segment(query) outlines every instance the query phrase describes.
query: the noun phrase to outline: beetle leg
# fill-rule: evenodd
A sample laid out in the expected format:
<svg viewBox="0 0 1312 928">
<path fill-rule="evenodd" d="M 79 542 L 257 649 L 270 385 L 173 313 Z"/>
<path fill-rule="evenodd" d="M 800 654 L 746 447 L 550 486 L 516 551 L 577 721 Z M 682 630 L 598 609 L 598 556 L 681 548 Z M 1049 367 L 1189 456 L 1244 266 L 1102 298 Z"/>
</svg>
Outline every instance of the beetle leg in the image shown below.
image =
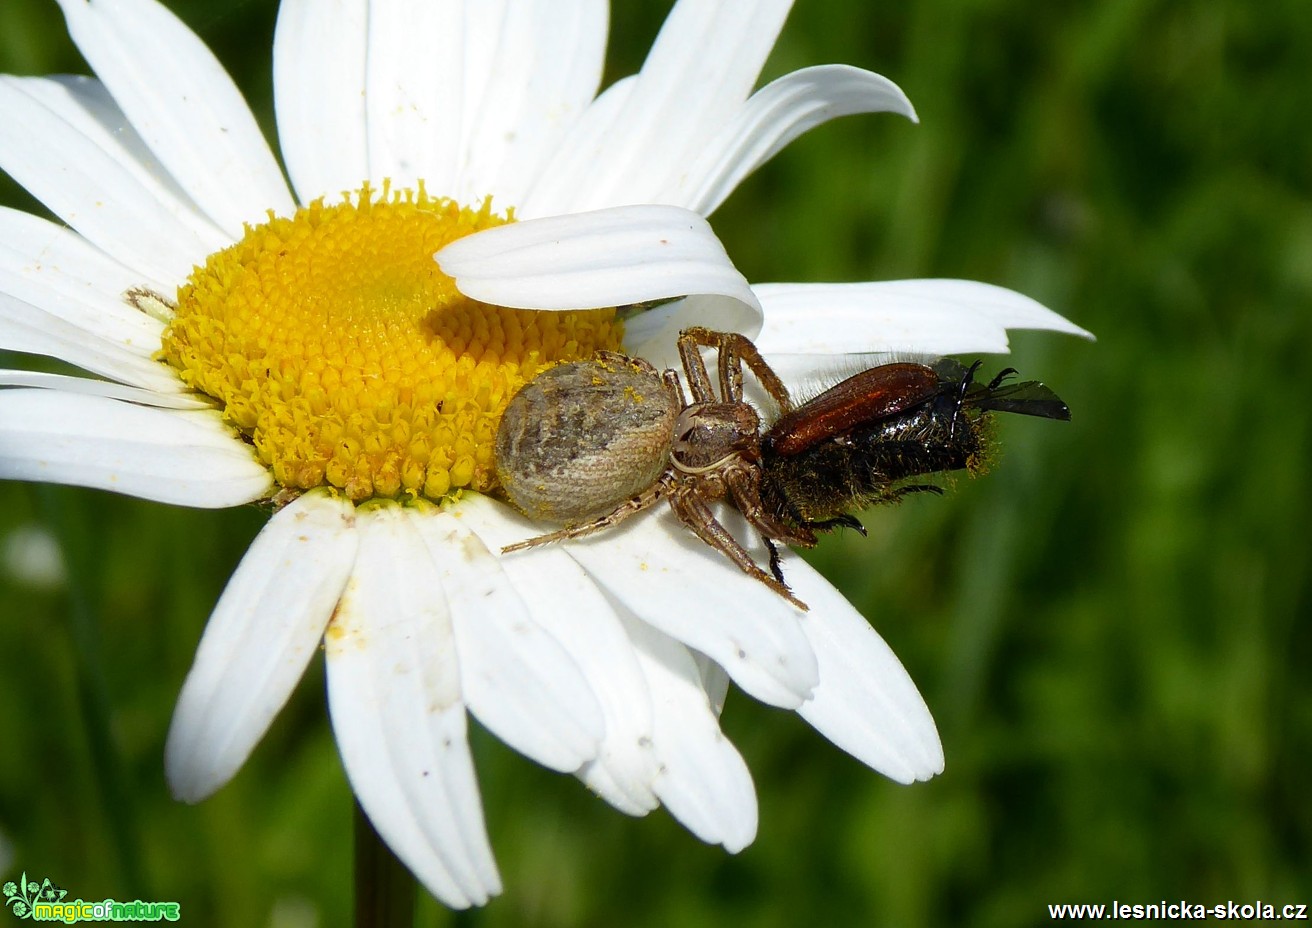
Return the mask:
<svg viewBox="0 0 1312 928">
<path fill-rule="evenodd" d="M 850 528 L 855 530 L 864 537 L 868 534 L 863 524 L 855 517 L 849 514 L 841 514 L 836 517 L 807 523 L 808 528 L 814 531 L 831 531 L 838 528 Z"/>
<path fill-rule="evenodd" d="M 888 501 L 897 501 L 903 496 L 916 493 L 927 492 L 937 495 L 943 495 L 943 491 L 939 486 L 928 484 L 913 484 L 895 488 L 889 492 Z"/>
<path fill-rule="evenodd" d="M 991 393 L 999 388 L 1005 381 L 1008 377 L 1019 374 L 1015 368 L 1008 367 L 999 372 L 989 383 L 984 392 Z"/>
<path fill-rule="evenodd" d="M 670 482 L 665 475 L 657 482 L 641 493 L 627 500 L 610 512 L 590 522 L 562 529 L 505 546 L 500 550 L 505 554 L 554 542 L 585 537 L 612 527 L 649 508 L 668 494 Z"/>
<path fill-rule="evenodd" d="M 704 542 L 724 554 L 745 573 L 764 584 L 804 612 L 810 608 L 795 596 L 784 582 L 762 569 L 724 526 L 719 523 L 709 505 L 691 488 L 675 489 L 670 498 L 671 506 L 679 519 L 686 525 Z"/>
<path fill-rule="evenodd" d="M 774 577 L 781 583 L 785 583 L 781 567 L 781 563 L 778 548 L 772 540 L 766 536 L 761 536 L 769 552 L 769 564 L 770 570 Z"/>
</svg>

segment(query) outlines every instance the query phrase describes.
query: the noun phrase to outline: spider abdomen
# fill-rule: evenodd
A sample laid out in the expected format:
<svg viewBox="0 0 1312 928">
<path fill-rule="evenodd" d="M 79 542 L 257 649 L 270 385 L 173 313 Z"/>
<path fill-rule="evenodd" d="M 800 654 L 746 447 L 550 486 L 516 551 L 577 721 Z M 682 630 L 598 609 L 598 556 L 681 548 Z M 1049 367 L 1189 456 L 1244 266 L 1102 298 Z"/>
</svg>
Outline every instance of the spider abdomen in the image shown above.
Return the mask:
<svg viewBox="0 0 1312 928">
<path fill-rule="evenodd" d="M 608 511 L 653 485 L 667 467 L 674 425 L 682 407 L 678 395 L 650 365 L 614 356 L 557 365 L 534 378 L 509 402 L 499 427 L 496 445 L 497 476 L 508 501 L 531 518 L 558 524 L 572 525 Z"/>
</svg>

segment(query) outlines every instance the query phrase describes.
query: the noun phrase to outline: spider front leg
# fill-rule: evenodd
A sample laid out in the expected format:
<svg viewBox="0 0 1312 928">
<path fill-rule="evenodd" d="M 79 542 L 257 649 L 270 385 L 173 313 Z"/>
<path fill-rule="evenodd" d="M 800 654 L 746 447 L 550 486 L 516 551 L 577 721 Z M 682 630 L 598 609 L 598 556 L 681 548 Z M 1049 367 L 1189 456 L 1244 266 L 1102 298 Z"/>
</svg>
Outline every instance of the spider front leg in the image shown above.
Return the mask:
<svg viewBox="0 0 1312 928">
<path fill-rule="evenodd" d="M 664 474 L 657 482 L 641 493 L 627 500 L 610 512 L 590 522 L 562 529 L 505 546 L 500 550 L 505 554 L 555 542 L 585 537 L 608 529 L 649 508 L 669 493 L 672 479 Z"/>
<path fill-rule="evenodd" d="M 678 400 L 678 408 L 683 409 L 689 405 L 687 399 L 682 383 L 677 371 L 671 370 L 665 370 L 661 375 L 664 382 L 674 393 Z"/>
<path fill-rule="evenodd" d="M 694 487 L 676 487 L 670 495 L 670 504 L 678 518 L 694 532 L 705 543 L 723 553 L 745 573 L 762 583 L 803 611 L 809 611 L 809 607 L 795 596 L 783 581 L 762 569 L 734 537 L 716 518 L 708 503 L 699 495 Z"/>
<path fill-rule="evenodd" d="M 699 350 L 700 345 L 707 344 L 698 339 L 699 334 L 714 335 L 720 334 L 698 327 L 682 330 L 678 339 L 677 346 L 694 403 L 708 403 L 716 401 L 707 369 Z"/>
<path fill-rule="evenodd" d="M 808 548 L 817 546 L 818 539 L 810 526 L 804 524 L 793 526 L 779 520 L 769 514 L 766 510 L 760 496 L 760 473 L 755 465 L 726 468 L 723 478 L 735 506 L 749 523 L 767 539 Z"/>
<path fill-rule="evenodd" d="M 764 359 L 752 341 L 737 333 L 720 332 L 702 327 L 691 327 L 681 332 L 679 340 L 680 353 L 686 368 L 691 354 L 701 365 L 701 359 L 696 347 L 707 347 L 717 351 L 721 394 L 724 402 L 740 402 L 743 397 L 743 383 L 742 364 L 746 364 L 763 388 L 780 408 L 780 413 L 788 413 L 792 408 L 792 401 L 783 382 Z"/>
</svg>

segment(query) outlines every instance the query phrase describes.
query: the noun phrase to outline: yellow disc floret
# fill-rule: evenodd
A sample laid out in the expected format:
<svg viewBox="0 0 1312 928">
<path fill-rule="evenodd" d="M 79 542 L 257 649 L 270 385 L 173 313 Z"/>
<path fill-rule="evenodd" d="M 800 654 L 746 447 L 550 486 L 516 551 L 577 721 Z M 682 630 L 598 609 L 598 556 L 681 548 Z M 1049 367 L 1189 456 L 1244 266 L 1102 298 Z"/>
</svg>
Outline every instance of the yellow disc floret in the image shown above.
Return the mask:
<svg viewBox="0 0 1312 928">
<path fill-rule="evenodd" d="M 162 355 L 191 387 L 219 400 L 228 421 L 248 438 L 279 484 L 293 491 L 331 485 L 356 502 L 372 498 L 445 498 L 458 489 L 491 490 L 495 482 L 494 443 L 500 414 L 519 387 L 551 363 L 589 357 L 598 349 L 618 349 L 622 332 L 612 310 L 538 312 L 500 308 L 464 298 L 435 262 L 432 254 L 455 239 L 509 221 L 492 213 L 487 203 L 475 210 L 419 191 L 376 192 L 367 187 L 340 204 L 311 203 L 289 218 L 275 218 L 248 230 L 241 241 L 209 258 L 179 291 L 176 314 L 163 339 Z"/>
</svg>

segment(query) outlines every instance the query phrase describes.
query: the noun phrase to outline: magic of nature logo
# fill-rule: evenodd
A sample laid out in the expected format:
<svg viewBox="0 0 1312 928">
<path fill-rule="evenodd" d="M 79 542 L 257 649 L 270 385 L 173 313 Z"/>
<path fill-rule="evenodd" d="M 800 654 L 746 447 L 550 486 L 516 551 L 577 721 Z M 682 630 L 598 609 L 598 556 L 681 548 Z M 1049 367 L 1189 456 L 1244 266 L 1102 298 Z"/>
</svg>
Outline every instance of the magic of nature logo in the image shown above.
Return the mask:
<svg viewBox="0 0 1312 928">
<path fill-rule="evenodd" d="M 18 881 L 7 881 L 2 888 L 4 903 L 14 916 L 28 920 L 58 922 L 69 924 L 80 922 L 142 922 L 177 921 L 180 917 L 180 904 L 176 902 L 119 901 L 111 899 L 91 901 L 81 899 L 67 900 L 68 891 L 55 884 L 48 878 L 40 881 L 29 880 L 25 871 Z"/>
</svg>

